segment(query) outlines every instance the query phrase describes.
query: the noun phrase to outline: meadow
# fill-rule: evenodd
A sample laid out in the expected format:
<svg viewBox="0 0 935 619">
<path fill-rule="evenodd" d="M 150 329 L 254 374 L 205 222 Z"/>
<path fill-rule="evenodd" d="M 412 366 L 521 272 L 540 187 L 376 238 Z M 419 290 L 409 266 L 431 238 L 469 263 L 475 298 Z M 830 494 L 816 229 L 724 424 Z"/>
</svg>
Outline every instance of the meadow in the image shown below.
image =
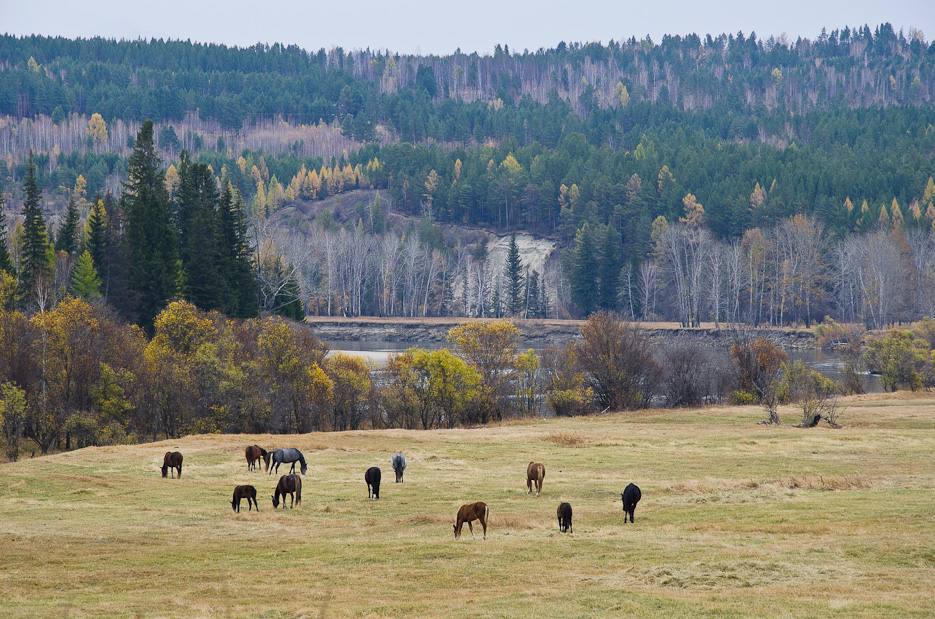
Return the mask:
<svg viewBox="0 0 935 619">
<path fill-rule="evenodd" d="M 144 445 L 92 448 L 0 465 L 0 614 L 9 617 L 607 617 L 933 617 L 935 609 L 935 394 L 898 393 L 848 397 L 841 429 L 756 425 L 764 411 L 755 407 L 712 407 L 688 410 L 653 410 L 577 418 L 513 422 L 482 428 L 435 431 L 369 431 L 298 435 L 202 435 Z M 247 471 L 243 449 L 254 442 L 266 448 L 298 446 L 309 461 L 300 508 L 274 511 L 270 499 L 277 475 Z M 458 542 L 451 531 L 459 505 L 482 500 L 490 506 L 489 539 L 472 541 L 467 528 Z M 261 511 L 232 513 L 229 500 L 236 484 L 256 485 Z M 634 524 L 624 524 L 620 493 L 631 480 L 643 489 Z M 542 496 L 526 495 L 525 472 L 530 459 L 547 466 Z M 177 449 L 185 456 L 182 479 L 161 479 L 162 454 Z M 368 501 L 363 472 L 374 464 L 384 470 L 380 501 Z M 559 534 L 555 509 L 564 500 L 574 508 L 574 534 Z M 404 484 L 395 484 L 389 459 L 399 449 L 409 460 Z M 780 410 L 785 423 L 796 423 L 801 416 L 790 408 Z"/>
</svg>

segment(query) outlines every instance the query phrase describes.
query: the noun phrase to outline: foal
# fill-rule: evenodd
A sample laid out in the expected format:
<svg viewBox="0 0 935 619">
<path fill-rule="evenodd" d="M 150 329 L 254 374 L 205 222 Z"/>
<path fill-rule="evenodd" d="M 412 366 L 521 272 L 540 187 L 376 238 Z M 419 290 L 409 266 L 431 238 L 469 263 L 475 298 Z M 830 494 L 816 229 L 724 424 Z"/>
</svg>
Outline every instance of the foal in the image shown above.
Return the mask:
<svg viewBox="0 0 935 619">
<path fill-rule="evenodd" d="M 483 539 L 486 540 L 487 520 L 489 513 L 489 508 L 484 502 L 477 502 L 476 503 L 463 505 L 459 510 L 457 516 L 457 524 L 454 525 L 454 536 L 457 541 L 460 537 L 463 525 L 467 521 L 473 539 L 476 540 L 476 536 L 473 532 L 472 521 L 479 520 L 483 528 Z"/>
<path fill-rule="evenodd" d="M 235 487 L 231 504 L 235 512 L 240 512 L 241 499 L 246 498 L 248 501 L 248 511 L 252 510 L 253 506 L 259 511 L 256 499 L 257 494 L 254 486 L 250 485 L 242 485 Z"/>
</svg>

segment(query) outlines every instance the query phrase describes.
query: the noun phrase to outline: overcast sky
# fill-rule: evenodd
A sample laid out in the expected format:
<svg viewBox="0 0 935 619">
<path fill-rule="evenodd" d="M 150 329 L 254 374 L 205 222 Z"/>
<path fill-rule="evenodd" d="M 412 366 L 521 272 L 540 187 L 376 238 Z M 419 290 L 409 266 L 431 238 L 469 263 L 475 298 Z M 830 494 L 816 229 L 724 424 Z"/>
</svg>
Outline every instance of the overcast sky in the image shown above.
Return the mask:
<svg viewBox="0 0 935 619">
<path fill-rule="evenodd" d="M 281 0 L 229 0 L 223 3 L 194 0 L 165 0 L 148 4 L 129 0 L 99 0 L 90 4 L 68 0 L 0 0 L 0 31 L 18 35 L 36 34 L 75 37 L 103 36 L 110 38 L 171 38 L 249 47 L 257 42 L 295 44 L 309 50 L 342 46 L 345 50 L 371 48 L 403 53 L 448 54 L 458 48 L 466 52 L 491 53 L 496 44 L 507 44 L 513 51 L 553 47 L 560 41 L 605 42 L 649 35 L 658 43 L 664 34 L 756 33 L 760 39 L 785 33 L 793 42 L 798 36 L 816 38 L 823 26 L 831 29 L 889 22 L 908 35 L 910 28 L 920 29 L 928 42 L 935 37 L 935 8 L 932 0 L 852 0 L 848 1 L 796 0 L 757 2 L 750 0 L 695 1 L 623 0 L 482 0 L 452 1 L 396 0 L 349 2 L 288 2 Z"/>
</svg>

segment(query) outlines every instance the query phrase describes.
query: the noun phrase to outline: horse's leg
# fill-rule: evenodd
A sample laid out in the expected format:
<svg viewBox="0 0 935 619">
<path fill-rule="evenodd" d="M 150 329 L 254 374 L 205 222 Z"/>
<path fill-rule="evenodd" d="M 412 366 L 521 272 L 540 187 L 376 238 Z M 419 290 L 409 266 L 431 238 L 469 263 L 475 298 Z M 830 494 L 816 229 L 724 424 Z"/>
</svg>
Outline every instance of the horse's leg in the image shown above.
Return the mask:
<svg viewBox="0 0 935 619">
<path fill-rule="evenodd" d="M 468 521 L 469 529 L 472 535 L 472 539 L 476 541 L 476 537 L 473 531 L 472 522 L 470 521 Z"/>
<path fill-rule="evenodd" d="M 531 486 L 532 480 L 528 478 L 527 479 L 527 494 L 531 493 L 532 489 L 532 484 Z"/>
</svg>

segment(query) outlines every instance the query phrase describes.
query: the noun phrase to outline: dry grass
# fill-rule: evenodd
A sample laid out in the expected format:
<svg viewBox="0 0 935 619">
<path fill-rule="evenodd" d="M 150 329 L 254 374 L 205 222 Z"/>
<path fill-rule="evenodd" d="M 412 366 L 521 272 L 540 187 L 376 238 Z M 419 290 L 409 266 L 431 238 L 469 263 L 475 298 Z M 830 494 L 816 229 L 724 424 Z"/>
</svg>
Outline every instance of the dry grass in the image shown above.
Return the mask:
<svg viewBox="0 0 935 619">
<path fill-rule="evenodd" d="M 899 394 L 850 398 L 845 429 L 756 426 L 763 413 L 755 408 L 714 407 L 702 410 L 656 411 L 429 432 L 386 431 L 292 436 L 197 436 L 156 444 L 89 449 L 0 465 L 0 613 L 15 617 L 465 617 L 469 616 L 812 617 L 931 617 L 935 576 L 935 466 L 935 421 L 931 394 Z M 296 446 L 304 451 L 309 465 L 299 509 L 273 511 L 269 499 L 276 477 L 247 471 L 242 447 L 255 443 L 265 447 Z M 459 505 L 480 500 L 491 506 L 487 540 L 453 540 L 452 528 Z M 256 485 L 262 511 L 232 514 L 229 503 L 234 484 Z M 619 492 L 631 480 L 644 492 L 633 524 L 623 524 Z M 161 479 L 157 466 L 170 447 L 186 454 L 182 480 Z M 525 471 L 530 459 L 548 467 L 541 498 L 526 494 Z M 375 464 L 385 471 L 380 501 L 368 501 L 362 473 Z M 562 500 L 574 505 L 574 534 L 559 534 L 554 510 Z M 394 484 L 388 458 L 403 449 L 409 462 L 405 484 Z"/>
</svg>

